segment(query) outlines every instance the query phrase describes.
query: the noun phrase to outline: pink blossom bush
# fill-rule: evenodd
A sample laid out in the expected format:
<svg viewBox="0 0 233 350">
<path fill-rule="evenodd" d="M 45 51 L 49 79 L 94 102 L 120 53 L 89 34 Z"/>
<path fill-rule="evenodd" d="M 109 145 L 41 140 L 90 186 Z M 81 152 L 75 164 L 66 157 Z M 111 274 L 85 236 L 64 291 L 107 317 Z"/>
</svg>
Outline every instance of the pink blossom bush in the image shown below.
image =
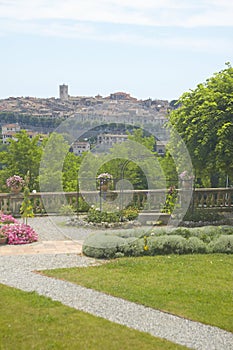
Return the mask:
<svg viewBox="0 0 233 350">
<path fill-rule="evenodd" d="M 8 240 L 8 244 L 15 245 L 22 244 L 26 244 L 34 242 L 38 240 L 38 236 L 37 234 L 31 226 L 23 224 L 16 224 L 14 225 L 6 225 L 2 227 L 2 229 L 3 233 L 7 236 Z"/>
<path fill-rule="evenodd" d="M 5 224 L 3 225 L 10 224 L 15 224 L 19 223 L 17 219 L 15 219 L 12 215 L 8 215 L 6 214 L 0 213 L 0 224 Z"/>
</svg>

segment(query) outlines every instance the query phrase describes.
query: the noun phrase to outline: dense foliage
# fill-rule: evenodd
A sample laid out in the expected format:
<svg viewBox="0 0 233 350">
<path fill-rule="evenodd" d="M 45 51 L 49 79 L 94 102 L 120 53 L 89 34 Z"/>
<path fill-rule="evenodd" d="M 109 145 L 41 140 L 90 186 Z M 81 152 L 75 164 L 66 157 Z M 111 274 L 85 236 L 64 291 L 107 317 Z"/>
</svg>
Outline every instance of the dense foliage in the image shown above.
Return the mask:
<svg viewBox="0 0 233 350">
<path fill-rule="evenodd" d="M 225 69 L 215 74 L 204 83 L 198 85 L 196 89 L 183 94 L 179 100 L 179 108 L 171 112 L 170 117 L 170 124 L 173 125 L 187 145 L 194 166 L 196 171 L 196 176 L 201 186 L 212 187 L 225 186 L 227 177 L 233 183 L 233 82 L 233 69 L 229 63 Z"/>
<path fill-rule="evenodd" d="M 43 149 L 41 144 L 39 142 L 39 136 L 36 136 L 31 139 L 27 134 L 26 131 L 22 131 L 17 134 L 18 141 L 12 139 L 6 151 L 0 152 L 1 164 L 2 162 L 2 168 L 0 172 L 0 185 L 3 192 L 7 191 L 6 183 L 6 179 L 10 177 L 15 174 L 21 176 L 23 179 L 29 171 L 30 176 L 29 185 L 30 189 L 38 189 L 38 184 L 39 166 L 42 153 Z"/>
<path fill-rule="evenodd" d="M 61 182 L 64 189 L 64 191 L 76 191 L 78 185 L 77 176 L 82 157 L 78 157 L 69 152 L 69 146 L 65 141 L 62 135 L 55 133 L 51 135 L 48 142 L 48 138 L 45 138 L 41 143 L 39 135 L 31 138 L 27 135 L 26 131 L 22 131 L 17 134 L 17 141 L 13 139 L 10 140 L 10 144 L 5 146 L 3 150 L 0 154 L 1 163 L 0 168 L 0 192 L 6 192 L 10 190 L 7 185 L 6 181 L 14 175 L 24 178 L 28 175 L 28 187 L 30 191 L 34 190 L 41 191 L 40 182 L 41 180 L 43 184 L 43 191 L 56 191 L 59 183 Z M 41 166 L 42 159 L 47 161 L 48 166 L 43 169 L 43 162 Z M 64 161 L 62 164 L 62 158 L 64 155 Z"/>
</svg>

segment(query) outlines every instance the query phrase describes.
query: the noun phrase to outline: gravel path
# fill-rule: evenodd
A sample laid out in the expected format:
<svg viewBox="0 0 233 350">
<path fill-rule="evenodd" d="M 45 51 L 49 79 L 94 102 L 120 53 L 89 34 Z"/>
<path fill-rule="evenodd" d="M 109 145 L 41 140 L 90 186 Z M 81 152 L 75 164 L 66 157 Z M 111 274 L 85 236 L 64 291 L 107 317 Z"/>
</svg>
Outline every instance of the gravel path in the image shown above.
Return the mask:
<svg viewBox="0 0 233 350">
<path fill-rule="evenodd" d="M 138 330 L 149 333 L 154 336 L 166 339 L 178 344 L 184 345 L 192 349 L 205 350 L 233 350 L 233 334 L 217 328 L 188 320 L 166 313 L 111 296 L 64 281 L 46 277 L 32 271 L 64 267 L 70 267 L 79 266 L 84 267 L 102 263 L 93 259 L 75 254 L 38 254 L 36 255 L 0 256 L 0 283 L 8 285 L 26 291 L 35 291 L 39 294 L 51 298 L 69 306 L 126 326 Z M 45 217 L 41 218 L 37 217 L 28 221 L 39 234 L 40 240 L 45 241 L 74 239 L 82 241 L 92 230 L 84 228 L 67 227 L 60 225 L 65 221 L 65 217 Z"/>
<path fill-rule="evenodd" d="M 68 239 L 82 242 L 89 234 L 93 232 L 97 233 L 103 231 L 103 229 L 94 228 L 88 227 L 82 227 L 68 226 L 64 224 L 68 221 L 68 217 L 60 216 L 47 216 L 43 217 L 28 218 L 28 224 L 32 226 L 36 231 L 39 235 L 39 241 L 66 240 Z M 122 230 L 124 229 L 107 229 L 113 233 L 116 231 Z M 135 231 L 135 227 L 130 229 L 127 229 L 127 231 Z M 148 230 L 148 227 L 141 227 L 141 229 Z"/>
<path fill-rule="evenodd" d="M 208 350 L 233 350 L 233 334 L 225 331 L 218 328 L 191 321 L 165 313 L 111 296 L 67 282 L 43 276 L 32 271 L 62 267 L 87 266 L 96 264 L 96 260 L 74 254 L 40 255 L 20 256 L 14 256 L 0 257 L 0 283 L 8 285 L 26 291 L 35 291 L 39 294 L 51 298 L 69 306 L 126 326 L 138 330 L 149 333 L 154 336 L 164 338 L 178 344 L 185 345 L 191 349 Z"/>
</svg>

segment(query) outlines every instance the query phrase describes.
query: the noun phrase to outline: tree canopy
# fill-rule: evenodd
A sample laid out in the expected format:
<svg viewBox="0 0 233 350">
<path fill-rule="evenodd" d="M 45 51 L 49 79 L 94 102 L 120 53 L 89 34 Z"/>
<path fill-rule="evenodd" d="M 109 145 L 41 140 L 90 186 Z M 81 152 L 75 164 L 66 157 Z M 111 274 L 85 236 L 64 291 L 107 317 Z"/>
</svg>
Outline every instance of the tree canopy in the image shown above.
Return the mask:
<svg viewBox="0 0 233 350">
<path fill-rule="evenodd" d="M 185 142 L 190 154 L 196 173 L 201 185 L 214 187 L 225 184 L 227 175 L 233 182 L 233 69 L 228 62 L 225 69 L 215 74 L 204 82 L 198 85 L 195 89 L 183 94 L 178 101 L 180 107 L 172 112 L 169 117 L 169 122 L 177 131 Z"/>
<path fill-rule="evenodd" d="M 0 156 L 1 160 L 2 168 L 0 175 L 0 182 L 3 189 L 4 189 L 4 185 L 7 178 L 15 174 L 22 176 L 24 178 L 28 171 L 30 176 L 29 185 L 30 189 L 36 188 L 37 190 L 38 184 L 39 166 L 42 153 L 42 146 L 39 142 L 39 135 L 34 137 L 31 139 L 27 134 L 25 130 L 21 130 L 17 135 L 17 140 L 11 139 L 9 145 L 5 151 L 0 152 Z"/>
</svg>

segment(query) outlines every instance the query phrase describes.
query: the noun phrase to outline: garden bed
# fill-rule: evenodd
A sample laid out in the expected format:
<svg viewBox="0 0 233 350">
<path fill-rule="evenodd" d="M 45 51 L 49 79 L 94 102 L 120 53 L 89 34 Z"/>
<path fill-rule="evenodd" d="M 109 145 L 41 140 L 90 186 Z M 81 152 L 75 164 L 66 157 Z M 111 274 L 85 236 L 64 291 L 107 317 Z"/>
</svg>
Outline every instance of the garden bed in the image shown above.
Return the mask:
<svg viewBox="0 0 233 350">
<path fill-rule="evenodd" d="M 205 226 L 207 227 L 185 228 L 158 227 L 148 231 L 139 230 L 123 231 L 106 231 L 90 234 L 85 240 L 83 244 L 83 252 L 85 255 L 97 258 L 112 258 L 128 256 L 158 255 L 177 254 L 193 254 L 197 253 L 201 254 L 216 253 L 220 253 L 233 254 L 233 226 Z"/>
</svg>

